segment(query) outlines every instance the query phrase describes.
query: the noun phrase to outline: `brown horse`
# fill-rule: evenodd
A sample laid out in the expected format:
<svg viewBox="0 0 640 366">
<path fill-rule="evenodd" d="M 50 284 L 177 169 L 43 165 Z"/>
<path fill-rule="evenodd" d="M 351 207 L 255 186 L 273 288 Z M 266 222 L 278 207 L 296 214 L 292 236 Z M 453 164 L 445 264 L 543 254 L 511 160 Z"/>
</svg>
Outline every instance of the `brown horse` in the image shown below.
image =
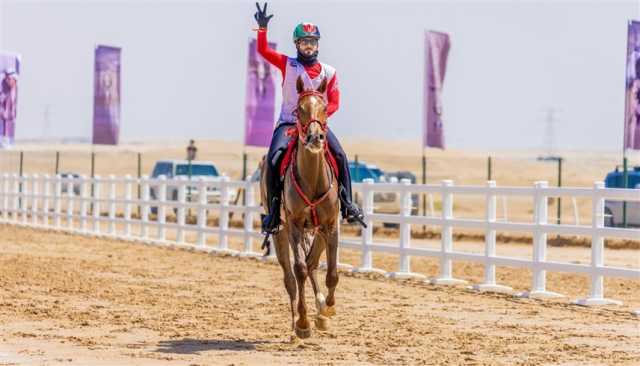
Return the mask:
<svg viewBox="0 0 640 366">
<path fill-rule="evenodd" d="M 327 79 L 323 80 L 317 90 L 304 90 L 304 84 L 299 77 L 296 84 L 299 95 L 297 110 L 298 121 L 291 134 L 297 137 L 295 150 L 285 176 L 283 193 L 282 218 L 283 229 L 276 233 L 273 237 L 278 260 L 284 272 L 284 283 L 290 299 L 292 319 L 292 327 L 299 338 L 308 338 L 312 334 L 305 301 L 305 284 L 309 276 L 315 295 L 317 312 L 315 324 L 319 330 L 328 330 L 329 318 L 335 314 L 335 290 L 338 282 L 337 263 L 339 198 L 338 197 L 338 183 L 325 155 L 328 151 L 327 142 L 327 122 L 326 105 L 323 94 L 327 86 Z M 327 267 L 326 285 L 329 291 L 326 300 L 318 284 L 317 274 L 320 257 L 327 250 Z M 261 188 L 263 206 L 268 214 L 265 172 L 263 168 Z M 295 322 L 296 288 L 298 293 L 298 318 Z M 289 248 L 293 251 L 294 264 L 292 269 Z"/>
</svg>

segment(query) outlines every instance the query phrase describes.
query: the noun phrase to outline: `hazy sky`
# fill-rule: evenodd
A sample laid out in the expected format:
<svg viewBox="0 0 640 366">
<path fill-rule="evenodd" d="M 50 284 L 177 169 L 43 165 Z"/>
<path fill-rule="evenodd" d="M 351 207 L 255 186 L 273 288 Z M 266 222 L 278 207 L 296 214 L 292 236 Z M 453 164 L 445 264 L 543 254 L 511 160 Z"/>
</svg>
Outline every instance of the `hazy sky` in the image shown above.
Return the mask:
<svg viewBox="0 0 640 366">
<path fill-rule="evenodd" d="M 270 24 L 269 38 L 284 52 L 294 55 L 291 33 L 297 22 L 308 21 L 318 24 L 321 30 L 320 59 L 337 67 L 342 96 L 341 108 L 329 122 L 336 135 L 351 138 L 384 138 L 421 141 L 422 126 L 423 40 L 425 29 L 449 32 L 452 43 L 444 89 L 445 136 L 448 147 L 490 150 L 508 148 L 536 148 L 544 145 L 546 109 L 557 108 L 556 145 L 568 149 L 621 149 L 624 102 L 624 80 L 627 21 L 640 15 L 639 1 L 567 2 L 498 1 L 436 2 L 357 1 L 347 2 L 269 2 L 269 12 L 275 14 Z M 254 1 L 195 2 L 119 1 L 28 1 L 0 0 L 0 49 L 22 53 L 17 138 L 79 136 L 89 138 L 92 130 L 93 54 L 96 43 L 123 47 L 122 141 L 152 138 L 219 138 L 241 141 L 243 135 L 247 40 L 254 35 Z M 48 107 L 49 125 L 45 124 L 45 111 Z"/>
</svg>

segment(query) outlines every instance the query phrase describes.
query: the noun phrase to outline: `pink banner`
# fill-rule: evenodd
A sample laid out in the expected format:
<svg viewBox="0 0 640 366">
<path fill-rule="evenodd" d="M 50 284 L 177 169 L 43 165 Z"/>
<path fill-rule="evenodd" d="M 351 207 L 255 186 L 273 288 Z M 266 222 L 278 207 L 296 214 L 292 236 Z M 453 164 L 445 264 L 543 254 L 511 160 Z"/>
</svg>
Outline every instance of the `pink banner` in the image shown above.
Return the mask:
<svg viewBox="0 0 640 366">
<path fill-rule="evenodd" d="M 442 116 L 442 89 L 445 76 L 447 60 L 450 46 L 449 34 L 431 31 L 427 31 L 425 35 L 425 62 L 424 107 L 424 126 L 423 145 L 429 147 L 435 147 L 444 149 L 443 123 Z"/>
<path fill-rule="evenodd" d="M 121 49 L 116 47 L 102 46 L 96 46 L 95 53 L 94 98 L 93 133 L 93 144 L 98 144 L 117 145 L 119 140 L 120 122 L 121 68 Z"/>
<path fill-rule="evenodd" d="M 257 41 L 253 38 L 249 44 L 248 67 L 245 115 L 245 135 L 244 144 L 251 146 L 268 147 L 273 133 L 275 104 L 275 85 L 271 69 L 271 65 L 257 53 Z M 269 43 L 269 48 L 276 49 L 276 43 Z"/>
<path fill-rule="evenodd" d="M 14 54 L 4 53 L 0 53 L 0 148 L 5 147 L 9 147 L 13 145 L 15 136 L 15 129 L 17 114 L 18 78 L 20 71 L 20 56 Z"/>
<path fill-rule="evenodd" d="M 624 137 L 624 149 L 631 149 L 640 150 L 640 22 L 634 21 L 630 21 L 628 25 L 628 39 L 627 56 L 626 79 L 626 91 Z"/>
</svg>

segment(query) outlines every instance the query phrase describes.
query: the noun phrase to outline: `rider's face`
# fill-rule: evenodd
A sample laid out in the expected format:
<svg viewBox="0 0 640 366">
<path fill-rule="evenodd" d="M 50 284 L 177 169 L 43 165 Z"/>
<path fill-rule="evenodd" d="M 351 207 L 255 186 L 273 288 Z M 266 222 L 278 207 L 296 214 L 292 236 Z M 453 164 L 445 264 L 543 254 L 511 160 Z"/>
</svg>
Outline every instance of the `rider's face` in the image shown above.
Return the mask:
<svg viewBox="0 0 640 366">
<path fill-rule="evenodd" d="M 318 49 L 318 40 L 314 38 L 303 38 L 299 40 L 296 42 L 298 50 L 304 55 L 307 56 L 312 56 Z"/>
</svg>

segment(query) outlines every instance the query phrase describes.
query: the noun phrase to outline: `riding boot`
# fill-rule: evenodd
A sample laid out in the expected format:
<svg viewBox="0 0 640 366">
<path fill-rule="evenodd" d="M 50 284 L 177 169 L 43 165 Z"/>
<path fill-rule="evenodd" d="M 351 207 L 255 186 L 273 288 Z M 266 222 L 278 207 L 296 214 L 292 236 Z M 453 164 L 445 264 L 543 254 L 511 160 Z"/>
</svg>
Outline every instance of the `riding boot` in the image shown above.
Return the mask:
<svg viewBox="0 0 640 366">
<path fill-rule="evenodd" d="M 341 209 L 342 217 L 348 221 L 346 222 L 352 223 L 359 222 L 364 226 L 363 222 L 364 216 L 362 212 L 358 206 L 352 202 L 351 196 L 345 187 L 341 184 L 339 187 L 339 196 L 341 203 Z"/>
<path fill-rule="evenodd" d="M 281 193 L 281 188 L 279 184 L 274 184 L 268 188 L 267 197 L 270 203 L 269 208 L 269 215 L 262 215 L 262 233 L 266 234 L 267 233 L 273 234 L 277 232 L 281 222 L 280 217 Z"/>
</svg>

